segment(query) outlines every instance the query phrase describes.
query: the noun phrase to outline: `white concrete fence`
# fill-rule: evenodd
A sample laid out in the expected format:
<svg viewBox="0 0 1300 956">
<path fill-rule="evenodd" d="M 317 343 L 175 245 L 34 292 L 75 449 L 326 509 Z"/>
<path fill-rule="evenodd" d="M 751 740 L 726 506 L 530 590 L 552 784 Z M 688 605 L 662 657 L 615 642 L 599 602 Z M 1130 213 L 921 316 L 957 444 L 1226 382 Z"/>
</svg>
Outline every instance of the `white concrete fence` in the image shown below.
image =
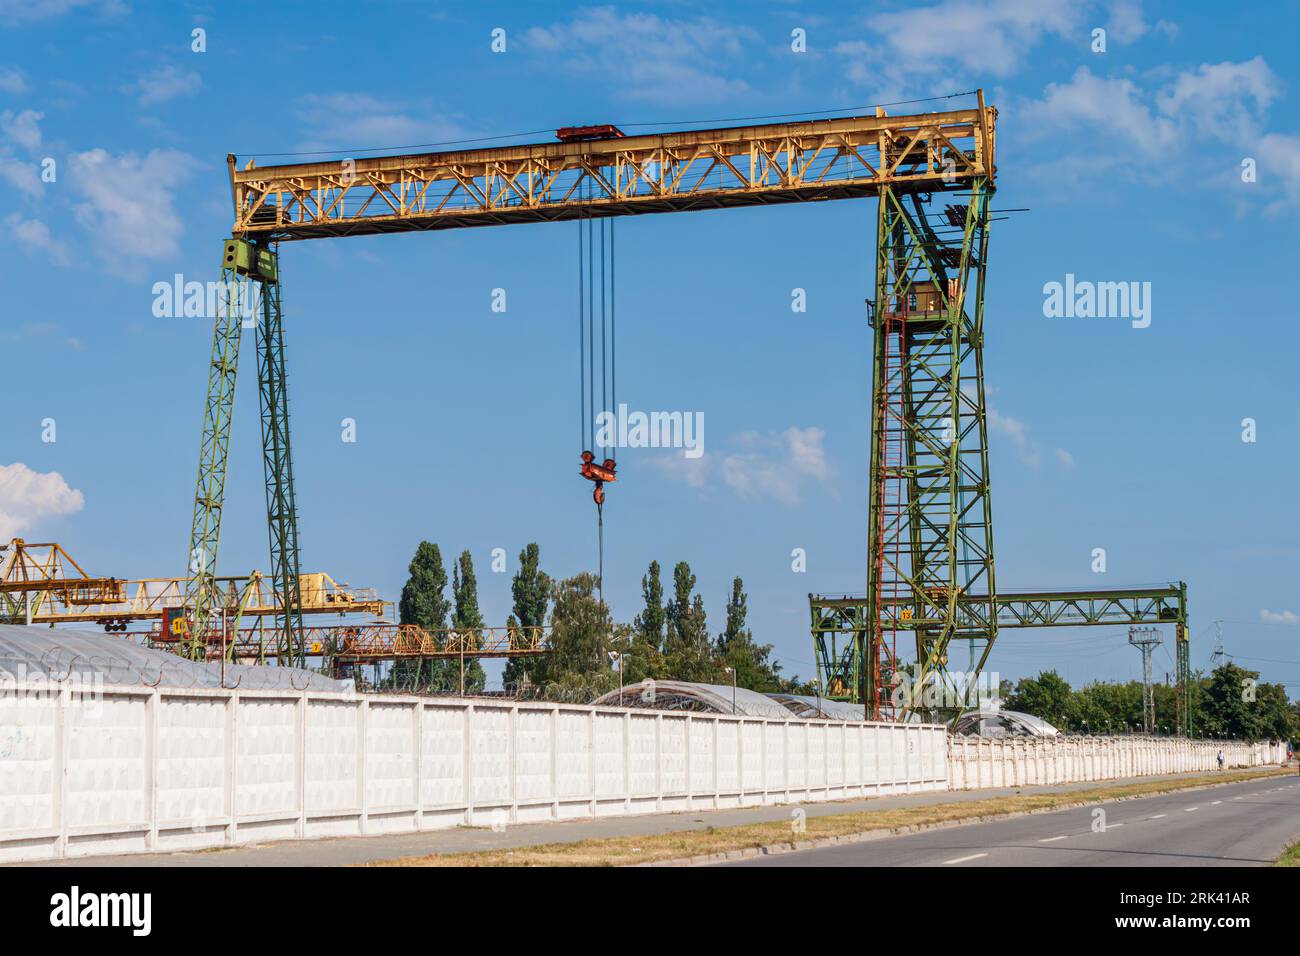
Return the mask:
<svg viewBox="0 0 1300 956">
<path fill-rule="evenodd" d="M 483 826 L 610 815 L 836 800 L 867 795 L 943 790 L 947 785 L 945 732 L 942 726 L 790 721 L 545 704 L 350 695 L 286 690 L 236 691 L 105 686 L 81 698 L 66 687 L 19 684 L 0 687 L 0 862 L 235 845 L 256 841 L 416 831 L 462 825 Z"/>
<path fill-rule="evenodd" d="M 427 830 L 642 813 L 825 801 L 884 794 L 1058 782 L 1211 769 L 1221 745 L 1230 766 L 1254 766 L 1284 760 L 1285 746 L 1134 738 L 985 741 L 947 737 L 943 726 L 765 719 L 549 704 L 355 695 L 306 691 L 93 687 L 82 695 L 69 685 L 0 684 L 0 862 L 236 845 L 257 841 Z"/>
<path fill-rule="evenodd" d="M 1226 769 L 1280 764 L 1286 760 L 1286 745 L 1279 742 L 1257 742 L 1196 740 L 1134 736 L 1104 737 L 1059 737 L 1051 738 L 1021 738 L 987 739 L 968 737 L 951 737 L 948 746 L 949 789 L 962 790 L 1030 785 L 1044 785 L 1212 770 L 1217 768 L 1217 755 L 1223 751 Z"/>
</svg>

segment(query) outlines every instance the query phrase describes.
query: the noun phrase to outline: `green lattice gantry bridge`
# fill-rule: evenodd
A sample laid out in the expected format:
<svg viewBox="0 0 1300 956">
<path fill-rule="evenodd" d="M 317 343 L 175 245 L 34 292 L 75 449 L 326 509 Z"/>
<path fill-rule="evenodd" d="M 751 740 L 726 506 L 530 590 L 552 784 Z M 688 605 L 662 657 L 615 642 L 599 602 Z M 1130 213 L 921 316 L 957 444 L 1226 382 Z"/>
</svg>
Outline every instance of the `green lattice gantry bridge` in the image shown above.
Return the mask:
<svg viewBox="0 0 1300 956">
<path fill-rule="evenodd" d="M 1178 686 L 1176 722 L 1182 732 L 1187 732 L 1189 674 L 1186 583 L 1179 582 L 1160 586 L 1069 591 L 1047 591 L 1000 593 L 992 600 L 996 630 L 1051 627 L 1171 625 L 1175 630 Z M 861 701 L 869 675 L 865 666 L 875 618 L 865 598 L 858 596 L 809 595 L 812 629 L 818 674 L 827 695 L 835 699 Z M 953 639 L 983 643 L 991 629 L 986 598 L 958 602 L 957 612 L 960 625 Z M 916 605 L 899 598 L 886 603 L 885 614 L 889 624 L 886 630 L 918 631 Z M 892 687 L 891 674 L 886 673 L 884 683 Z M 888 712 L 893 701 L 881 707 Z"/>
</svg>

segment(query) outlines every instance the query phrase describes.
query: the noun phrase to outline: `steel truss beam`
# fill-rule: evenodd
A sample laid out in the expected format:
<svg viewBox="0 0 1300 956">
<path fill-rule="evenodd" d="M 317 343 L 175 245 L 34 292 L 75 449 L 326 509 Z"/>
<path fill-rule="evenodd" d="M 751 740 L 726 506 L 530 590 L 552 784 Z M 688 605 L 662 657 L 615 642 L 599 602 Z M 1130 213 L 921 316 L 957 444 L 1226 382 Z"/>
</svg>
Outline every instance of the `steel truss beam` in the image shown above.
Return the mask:
<svg viewBox="0 0 1300 956">
<path fill-rule="evenodd" d="M 288 240 L 564 220 L 595 216 L 641 214 L 876 195 L 888 187 L 899 193 L 950 189 L 993 176 L 996 109 L 984 106 L 981 93 L 978 108 L 907 116 L 846 117 L 638 136 L 583 142 L 560 142 L 259 167 L 250 161 L 240 170 L 233 155 L 228 158 L 237 235 Z"/>
</svg>

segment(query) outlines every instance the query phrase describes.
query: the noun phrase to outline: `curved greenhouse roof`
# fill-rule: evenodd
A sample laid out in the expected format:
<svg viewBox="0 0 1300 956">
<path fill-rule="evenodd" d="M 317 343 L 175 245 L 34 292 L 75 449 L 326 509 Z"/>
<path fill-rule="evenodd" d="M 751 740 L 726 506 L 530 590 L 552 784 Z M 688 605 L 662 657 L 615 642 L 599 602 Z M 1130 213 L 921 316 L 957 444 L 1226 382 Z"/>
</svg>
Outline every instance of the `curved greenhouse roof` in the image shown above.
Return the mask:
<svg viewBox="0 0 1300 956">
<path fill-rule="evenodd" d="M 655 710 L 682 710 L 708 713 L 729 714 L 778 720 L 801 719 L 824 719 L 840 721 L 865 721 L 865 707 L 808 696 L 787 694 L 770 695 L 739 687 L 678 681 L 646 680 L 607 694 L 594 701 L 595 706 L 618 706 Z"/>
<path fill-rule="evenodd" d="M 140 685 L 173 688 L 222 688 L 221 664 L 193 662 L 166 651 L 144 647 L 130 640 L 92 631 L 19 625 L 0 625 L 0 682 L 25 679 L 64 681 L 75 672 L 80 681 L 101 679 L 105 685 Z M 335 680 L 308 670 L 284 667 L 225 664 L 223 686 L 227 689 L 283 689 L 343 692 L 353 687 L 352 682 Z"/>
<path fill-rule="evenodd" d="M 814 696 L 778 693 L 767 695 L 786 706 L 795 716 L 805 719 L 826 719 L 840 721 L 866 721 L 866 710 L 865 705 L 825 699 Z"/>
<path fill-rule="evenodd" d="M 644 680 L 604 695 L 593 702 L 595 706 L 617 706 L 657 710 L 691 711 L 707 713 L 730 714 L 779 720 L 789 720 L 792 714 L 784 705 L 763 694 L 744 688 L 734 688 L 734 708 L 732 686 L 661 680 Z"/>
<path fill-rule="evenodd" d="M 953 733 L 959 735 L 989 737 L 1021 736 L 1040 737 L 1060 736 L 1060 731 L 1049 723 L 1036 716 L 1021 712 L 997 709 L 983 709 L 968 712 L 962 715 L 954 726 Z"/>
</svg>

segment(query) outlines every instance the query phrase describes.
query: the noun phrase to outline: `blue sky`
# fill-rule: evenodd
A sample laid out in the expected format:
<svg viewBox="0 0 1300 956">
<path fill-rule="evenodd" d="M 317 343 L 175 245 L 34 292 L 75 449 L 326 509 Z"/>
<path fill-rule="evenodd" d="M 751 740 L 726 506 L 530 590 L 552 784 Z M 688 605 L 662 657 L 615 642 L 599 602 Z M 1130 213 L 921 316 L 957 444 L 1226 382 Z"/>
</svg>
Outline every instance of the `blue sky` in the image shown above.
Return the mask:
<svg viewBox="0 0 1300 956">
<path fill-rule="evenodd" d="M 211 322 L 153 316 L 154 282 L 212 278 L 231 217 L 224 156 L 415 145 L 603 122 L 656 125 L 851 108 L 982 88 L 1000 111 L 998 208 L 1031 208 L 992 229 L 986 329 L 997 562 L 1003 589 L 1189 581 L 1194 667 L 1208 663 L 1216 618 L 1239 661 L 1300 689 L 1296 472 L 1300 464 L 1296 310 L 1291 292 L 1300 191 L 1296 6 L 1241 13 L 1207 2 L 680 3 L 566 5 L 377 3 L 364 17 L 341 3 L 167 4 L 0 0 L 0 274 L 9 297 L 0 328 L 5 384 L 0 426 L 0 538 L 58 539 L 94 573 L 139 577 L 181 573 L 187 544 Z M 486 617 L 504 622 L 517 550 L 535 539 L 551 574 L 568 575 L 595 565 L 594 509 L 577 467 L 574 225 L 562 224 L 286 244 L 281 258 L 304 566 L 396 597 L 420 537 L 475 556 Z M 857 201 L 640 218 L 619 224 L 620 396 L 634 408 L 704 412 L 707 451 L 694 468 L 659 450 L 627 450 L 606 508 L 607 595 L 620 619 L 633 616 L 646 563 L 691 562 L 716 631 L 731 576 L 745 577 L 756 637 L 774 645 L 788 672 L 811 672 L 806 593 L 864 588 L 869 345 L 862 304 L 870 289 L 875 203 Z M 220 561 L 225 574 L 268 565 L 251 339 L 239 388 Z M 1138 677 L 1140 660 L 1121 629 L 1004 634 L 991 666 L 1010 678 L 1054 665 L 1073 681 Z M 1151 282 L 1152 321 L 1045 317 L 1043 286 L 1070 273 L 1084 280 Z M 508 574 L 488 570 L 494 547 L 511 554 Z M 807 289 L 808 312 L 791 313 L 791 289 Z M 806 549 L 807 573 L 791 572 L 791 549 Z M 492 289 L 507 289 L 508 311 L 491 312 Z M 342 418 L 356 419 L 357 442 L 340 441 Z M 1107 573 L 1091 572 L 1096 547 L 1107 549 Z M 1168 643 L 1156 655 L 1157 671 L 1173 671 Z M 491 52 L 492 29 L 505 29 L 506 52 Z M 1242 419 L 1256 420 L 1257 441 L 1242 442 Z M 805 31 L 806 52 L 790 49 L 793 30 Z M 43 420 L 54 419 L 57 441 L 42 441 Z M 194 29 L 205 30 L 206 51 L 191 50 Z M 1106 29 L 1105 52 L 1093 52 L 1095 28 Z"/>
</svg>

